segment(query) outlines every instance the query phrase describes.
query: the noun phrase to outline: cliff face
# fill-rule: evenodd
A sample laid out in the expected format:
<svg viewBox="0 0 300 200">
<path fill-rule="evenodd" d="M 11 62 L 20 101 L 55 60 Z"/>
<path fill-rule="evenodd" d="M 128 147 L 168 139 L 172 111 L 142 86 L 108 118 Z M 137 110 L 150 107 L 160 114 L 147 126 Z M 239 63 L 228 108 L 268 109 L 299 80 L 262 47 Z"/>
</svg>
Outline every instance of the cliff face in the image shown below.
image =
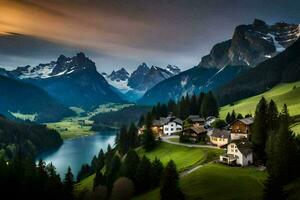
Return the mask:
<svg viewBox="0 0 300 200">
<path fill-rule="evenodd" d="M 200 67 L 211 68 L 221 68 L 228 65 L 234 66 L 237 65 L 243 65 L 251 67 L 255 66 L 259 63 L 269 58 L 273 57 L 284 50 L 298 39 L 300 35 L 300 29 L 298 24 L 277 23 L 272 25 L 269 25 L 264 22 L 260 20 L 255 20 L 253 24 L 247 25 L 241 25 L 236 28 L 233 35 L 232 39 L 221 43 L 216 44 L 212 49 L 209 55 L 203 57 L 199 65 Z"/>
</svg>

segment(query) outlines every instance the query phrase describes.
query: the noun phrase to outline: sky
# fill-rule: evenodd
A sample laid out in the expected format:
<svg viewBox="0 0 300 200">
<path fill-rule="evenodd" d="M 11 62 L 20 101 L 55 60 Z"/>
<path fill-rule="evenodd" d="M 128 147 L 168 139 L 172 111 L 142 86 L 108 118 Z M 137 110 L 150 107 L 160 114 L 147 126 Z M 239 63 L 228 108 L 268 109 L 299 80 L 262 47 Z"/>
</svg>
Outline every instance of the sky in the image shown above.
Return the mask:
<svg viewBox="0 0 300 200">
<path fill-rule="evenodd" d="M 196 65 L 201 61 L 201 57 L 208 54 L 214 44 L 231 38 L 235 27 L 241 24 L 251 24 L 255 18 L 261 19 L 270 24 L 281 21 L 292 23 L 300 23 L 300 0 L 180 0 L 0 0 L 0 66 L 11 70 L 18 66 L 35 65 L 57 59 L 59 55 L 74 56 L 77 52 L 82 51 L 95 62 L 99 72 L 107 72 L 124 67 L 131 73 L 140 63 L 145 62 L 149 65 L 164 67 L 170 64 L 179 66 L 182 70 L 190 68 Z"/>
</svg>

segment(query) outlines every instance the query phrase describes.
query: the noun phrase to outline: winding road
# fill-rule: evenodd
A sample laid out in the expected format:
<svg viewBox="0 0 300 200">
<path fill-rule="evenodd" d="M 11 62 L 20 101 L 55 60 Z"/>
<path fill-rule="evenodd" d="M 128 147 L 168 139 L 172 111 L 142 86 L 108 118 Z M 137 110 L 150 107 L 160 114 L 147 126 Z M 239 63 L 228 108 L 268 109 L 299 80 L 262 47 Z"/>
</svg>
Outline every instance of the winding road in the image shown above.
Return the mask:
<svg viewBox="0 0 300 200">
<path fill-rule="evenodd" d="M 189 144 L 177 142 L 170 141 L 171 138 L 179 138 L 179 136 L 164 136 L 160 138 L 162 139 L 161 140 L 164 142 L 172 144 L 184 146 L 189 147 L 204 148 L 220 149 L 220 148 L 216 146 L 208 145 L 193 144 Z"/>
<path fill-rule="evenodd" d="M 179 136 L 163 136 L 165 137 L 161 137 L 161 141 L 171 144 L 183 146 L 187 147 L 204 148 L 219 149 L 218 147 L 209 145 L 190 144 L 183 143 L 170 141 L 171 138 L 179 138 Z M 190 168 L 180 173 L 180 177 L 183 177 L 197 170 L 207 164 L 209 164 L 208 163 L 204 163 L 204 164 L 197 165 Z M 211 161 L 210 163 L 212 163 L 216 161 Z"/>
</svg>

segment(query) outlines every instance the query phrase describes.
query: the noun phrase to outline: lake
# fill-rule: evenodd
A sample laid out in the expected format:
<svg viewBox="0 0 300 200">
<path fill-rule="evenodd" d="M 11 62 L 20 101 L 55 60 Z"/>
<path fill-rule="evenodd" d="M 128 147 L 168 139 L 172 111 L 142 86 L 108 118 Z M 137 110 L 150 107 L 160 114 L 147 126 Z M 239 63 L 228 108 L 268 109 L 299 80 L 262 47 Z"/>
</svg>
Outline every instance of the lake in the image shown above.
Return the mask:
<svg viewBox="0 0 300 200">
<path fill-rule="evenodd" d="M 68 166 L 70 166 L 74 175 L 75 180 L 79 171 L 82 165 L 86 163 L 90 163 L 94 155 L 98 155 L 101 147 L 105 152 L 109 143 L 112 147 L 113 146 L 116 134 L 116 132 L 100 132 L 90 136 L 83 137 L 67 140 L 65 140 L 63 144 L 58 150 L 41 154 L 38 157 L 38 159 L 42 158 L 46 163 L 52 162 L 62 179 L 64 178 L 64 174 L 66 173 Z"/>
</svg>

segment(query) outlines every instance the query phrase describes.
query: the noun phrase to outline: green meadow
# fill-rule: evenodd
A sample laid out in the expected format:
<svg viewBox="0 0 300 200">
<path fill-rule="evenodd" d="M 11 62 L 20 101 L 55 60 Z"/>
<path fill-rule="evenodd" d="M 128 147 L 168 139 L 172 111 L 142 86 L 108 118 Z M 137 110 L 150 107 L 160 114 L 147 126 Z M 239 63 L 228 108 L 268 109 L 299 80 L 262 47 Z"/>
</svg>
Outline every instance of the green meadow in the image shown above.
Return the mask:
<svg viewBox="0 0 300 200">
<path fill-rule="evenodd" d="M 93 111 L 87 112 L 81 108 L 75 107 L 70 107 L 76 114 L 76 116 L 68 117 L 59 122 L 49 123 L 46 124 L 49 128 L 57 130 L 59 132 L 63 139 L 68 139 L 85 136 L 91 135 L 95 133 L 95 132 L 91 130 L 93 123 L 94 122 L 89 119 L 93 116 L 99 113 L 103 113 L 117 111 L 124 108 L 133 105 L 131 104 L 116 104 L 111 103 L 107 104 L 101 105 Z"/>
<path fill-rule="evenodd" d="M 220 113 L 220 117 L 224 119 L 226 116 L 228 112 L 232 112 L 234 109 L 236 113 L 240 113 L 244 115 L 246 114 L 250 114 L 254 115 L 255 109 L 257 104 L 262 97 L 263 96 L 268 100 L 269 100 L 273 99 L 276 103 L 278 107 L 279 111 L 281 109 L 284 103 L 286 103 L 288 107 L 291 116 L 293 116 L 300 115 L 300 80 L 299 82 L 280 84 L 276 86 L 268 91 L 256 96 L 250 97 L 233 103 L 233 105 L 227 105 L 221 108 Z"/>
<path fill-rule="evenodd" d="M 263 183 L 266 178 L 266 173 L 258 170 L 254 168 L 245 168 L 231 167 L 219 164 L 208 164 L 185 176 L 180 179 L 180 186 L 182 190 L 186 195 L 186 199 L 191 200 L 198 200 L 196 199 L 208 200 L 212 199 L 217 200 L 235 200 L 258 199 L 262 199 L 263 189 L 264 188 Z M 159 189 L 154 190 L 140 196 L 136 197 L 135 200 L 141 200 L 145 199 L 150 200 L 155 200 L 160 199 L 159 194 Z"/>
<path fill-rule="evenodd" d="M 218 149 L 203 148 L 189 147 L 171 144 L 163 142 L 160 142 L 156 148 L 153 151 L 149 152 L 145 152 L 144 149 L 140 148 L 136 152 L 141 156 L 145 155 L 147 157 L 151 160 L 155 160 L 155 157 L 159 158 L 163 164 L 167 164 L 168 161 L 173 160 L 176 164 L 179 171 L 182 171 L 187 169 L 195 165 L 201 164 L 216 159 L 221 154 L 225 151 Z"/>
</svg>

